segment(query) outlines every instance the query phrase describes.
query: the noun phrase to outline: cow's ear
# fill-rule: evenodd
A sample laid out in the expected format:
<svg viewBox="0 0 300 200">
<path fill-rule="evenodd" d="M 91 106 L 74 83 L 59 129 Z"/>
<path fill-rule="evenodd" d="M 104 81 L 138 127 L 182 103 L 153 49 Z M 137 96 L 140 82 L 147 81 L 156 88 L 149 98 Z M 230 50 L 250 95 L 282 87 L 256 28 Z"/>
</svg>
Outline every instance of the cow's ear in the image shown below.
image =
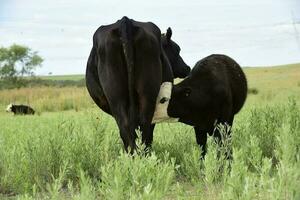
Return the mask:
<svg viewBox="0 0 300 200">
<path fill-rule="evenodd" d="M 170 41 L 172 35 L 172 31 L 170 27 L 167 29 L 166 36 L 167 40 Z"/>
<path fill-rule="evenodd" d="M 188 88 L 184 88 L 184 95 L 185 97 L 189 97 L 192 91 L 191 88 L 187 87 Z"/>
</svg>

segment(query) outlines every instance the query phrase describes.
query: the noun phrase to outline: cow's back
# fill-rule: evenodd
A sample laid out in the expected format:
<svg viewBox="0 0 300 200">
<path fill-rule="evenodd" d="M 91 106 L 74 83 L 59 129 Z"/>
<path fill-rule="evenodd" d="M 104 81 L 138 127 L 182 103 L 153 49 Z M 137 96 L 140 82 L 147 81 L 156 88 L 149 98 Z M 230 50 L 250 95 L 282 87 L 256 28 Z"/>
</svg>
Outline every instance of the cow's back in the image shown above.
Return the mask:
<svg viewBox="0 0 300 200">
<path fill-rule="evenodd" d="M 223 101 L 226 99 L 227 102 L 232 105 L 232 111 L 235 115 L 242 107 L 246 99 L 247 93 L 247 82 L 246 77 L 238 63 L 231 58 L 225 55 L 219 54 L 213 54 L 206 57 L 197 62 L 191 73 L 194 77 L 193 78 L 194 82 L 200 87 L 203 87 L 200 85 L 205 85 L 211 89 L 211 94 L 216 96 L 218 92 L 223 97 L 215 101 Z M 201 83 L 197 81 L 199 79 Z"/>
<path fill-rule="evenodd" d="M 234 114 L 238 113 L 244 104 L 247 96 L 247 82 L 246 77 L 240 66 L 236 61 L 229 57 L 224 55 L 220 55 L 220 56 L 224 63 L 226 63 L 226 69 L 230 82 L 230 87 L 232 92 L 233 108 L 233 112 Z"/>
</svg>

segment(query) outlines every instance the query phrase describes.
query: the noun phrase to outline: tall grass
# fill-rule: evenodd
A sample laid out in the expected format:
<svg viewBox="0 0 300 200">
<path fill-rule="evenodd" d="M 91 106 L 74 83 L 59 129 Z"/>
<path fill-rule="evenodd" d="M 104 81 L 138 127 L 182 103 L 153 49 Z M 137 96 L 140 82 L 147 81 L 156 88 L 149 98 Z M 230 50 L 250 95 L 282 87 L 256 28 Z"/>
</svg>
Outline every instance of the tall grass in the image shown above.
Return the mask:
<svg viewBox="0 0 300 200">
<path fill-rule="evenodd" d="M 75 113 L 71 112 L 63 114 L 57 113 L 50 113 L 39 116 L 18 117 L 0 115 L 0 193 L 6 198 L 9 194 L 22 199 L 171 199 L 300 199 L 300 173 L 299 169 L 300 163 L 300 114 L 299 105 L 295 99 L 291 99 L 286 103 L 279 103 L 274 106 L 266 106 L 244 109 L 237 119 L 232 131 L 232 138 L 224 138 L 226 144 L 232 143 L 233 153 L 233 161 L 225 160 L 225 154 L 228 147 L 219 148 L 210 137 L 208 141 L 208 153 L 204 161 L 200 161 L 200 152 L 195 140 L 192 128 L 179 124 L 161 124 L 156 127 L 152 152 L 148 155 L 140 155 L 130 156 L 123 152 L 123 147 L 115 123 L 109 116 L 102 114 L 96 109 L 91 109 Z M 221 127 L 222 133 L 226 132 L 226 128 Z"/>
<path fill-rule="evenodd" d="M 72 87 L 59 88 L 53 87 L 42 87 L 38 88 L 25 88 L 6 90 L 0 90 L 0 106 L 2 106 L 4 111 L 4 107 L 10 103 L 21 104 L 26 104 L 31 106 L 38 112 L 48 112 L 70 110 L 82 110 L 88 108 L 92 106 L 92 101 L 88 94 L 86 88 Z"/>
<path fill-rule="evenodd" d="M 300 199 L 300 90 L 298 76 L 300 67 L 296 65 L 285 71 L 279 68 L 267 74 L 263 69 L 246 69 L 250 88 L 257 88 L 259 92 L 255 95 L 249 95 L 245 106 L 235 119 L 231 137 L 223 137 L 224 146 L 218 147 L 212 138 L 208 137 L 208 151 L 205 160 L 200 160 L 200 150 L 196 143 L 193 127 L 181 124 L 158 124 L 155 129 L 152 151 L 145 155 L 141 145 L 136 155 L 130 156 L 125 153 L 114 119 L 102 113 L 93 104 L 85 88 L 70 87 L 64 88 L 41 87 L 37 88 L 28 88 L 0 91 L 0 105 L 3 109 L 0 113 L 0 198 L 31 199 L 216 199 Z M 29 104 L 41 115 L 29 116 L 13 116 L 3 113 L 5 106 L 11 102 Z M 231 146 L 233 150 L 233 160 L 224 159 Z M 228 127 L 219 127 L 224 136 Z M 55 111 L 71 110 L 68 112 L 55 112 Z M 286 98 L 292 94 L 293 98 Z"/>
</svg>

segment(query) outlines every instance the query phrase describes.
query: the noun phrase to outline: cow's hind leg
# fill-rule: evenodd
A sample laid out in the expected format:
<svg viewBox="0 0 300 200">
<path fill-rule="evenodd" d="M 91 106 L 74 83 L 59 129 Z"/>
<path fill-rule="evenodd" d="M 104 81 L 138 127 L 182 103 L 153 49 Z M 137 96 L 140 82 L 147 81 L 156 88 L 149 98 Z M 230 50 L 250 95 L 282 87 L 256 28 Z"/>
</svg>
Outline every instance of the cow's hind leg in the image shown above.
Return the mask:
<svg viewBox="0 0 300 200">
<path fill-rule="evenodd" d="M 142 141 L 144 145 L 145 143 L 145 148 L 146 152 L 149 152 L 151 150 L 151 146 L 153 141 L 153 133 L 155 125 L 156 124 L 151 124 L 150 126 L 146 125 L 141 125 L 142 135 Z"/>
<path fill-rule="evenodd" d="M 156 125 L 152 124 L 151 125 L 152 117 L 149 120 L 148 116 L 144 115 L 141 118 L 141 124 L 140 126 L 142 134 L 142 143 L 145 144 L 147 152 L 148 151 L 152 148 L 151 147 L 153 140 L 153 131 L 155 126 Z M 152 115 L 154 114 L 150 115 L 150 116 L 154 116 Z"/>
<path fill-rule="evenodd" d="M 120 105 L 114 108 L 114 117 L 116 121 L 119 128 L 121 138 L 122 138 L 126 152 L 130 152 L 132 154 L 136 148 L 136 145 L 135 140 L 137 136 L 135 130 L 134 132 L 134 128 L 130 127 L 134 124 L 130 124 L 128 113 L 127 108 L 126 110 L 126 105 Z"/>
<path fill-rule="evenodd" d="M 152 147 L 151 146 L 153 139 L 153 132 L 155 125 L 153 124 L 151 124 L 155 108 L 156 98 L 155 99 L 156 96 L 155 95 L 151 96 L 147 96 L 149 97 L 143 96 L 140 99 L 140 127 L 142 134 L 142 141 L 146 146 L 146 150 L 148 150 Z"/>
</svg>

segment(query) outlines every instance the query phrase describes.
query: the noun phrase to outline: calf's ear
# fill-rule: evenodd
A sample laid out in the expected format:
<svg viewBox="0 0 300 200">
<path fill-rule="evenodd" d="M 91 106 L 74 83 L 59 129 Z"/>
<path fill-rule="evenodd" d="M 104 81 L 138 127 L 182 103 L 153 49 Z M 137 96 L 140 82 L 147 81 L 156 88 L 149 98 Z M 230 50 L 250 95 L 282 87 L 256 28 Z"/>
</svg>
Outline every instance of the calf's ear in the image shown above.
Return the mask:
<svg viewBox="0 0 300 200">
<path fill-rule="evenodd" d="M 170 41 L 172 35 L 172 31 L 170 27 L 167 29 L 166 36 L 167 40 Z"/>
</svg>

